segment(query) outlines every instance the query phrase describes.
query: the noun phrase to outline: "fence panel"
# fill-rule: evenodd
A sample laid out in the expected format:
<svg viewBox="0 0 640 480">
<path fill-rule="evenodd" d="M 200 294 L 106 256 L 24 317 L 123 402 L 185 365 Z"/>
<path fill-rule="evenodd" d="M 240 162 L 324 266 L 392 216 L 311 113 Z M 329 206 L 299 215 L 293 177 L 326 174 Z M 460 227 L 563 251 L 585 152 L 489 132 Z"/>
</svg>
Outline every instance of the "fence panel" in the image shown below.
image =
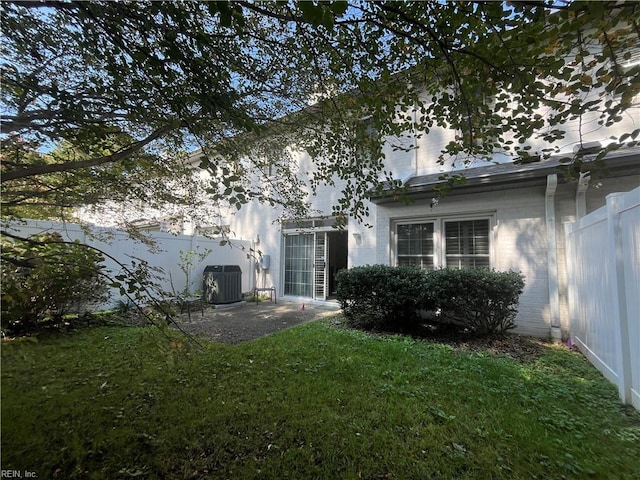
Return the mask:
<svg viewBox="0 0 640 480">
<path fill-rule="evenodd" d="M 621 399 L 640 409 L 640 298 L 638 294 L 640 290 L 640 188 L 624 194 L 615 194 L 607 196 L 607 205 L 566 227 L 568 289 L 569 299 L 570 333 L 573 341 L 606 378 L 617 385 Z"/>
<path fill-rule="evenodd" d="M 609 380 L 617 384 L 619 371 L 616 341 L 618 337 L 618 323 L 611 314 L 611 290 L 610 271 L 607 267 L 608 259 L 600 253 L 607 239 L 607 225 L 606 210 L 589 219 L 593 223 L 581 221 L 579 226 L 573 231 L 567 246 L 568 278 L 570 322 L 570 331 L 572 339 L 590 358 Z"/>
<path fill-rule="evenodd" d="M 640 410 L 640 189 L 636 189 L 635 197 L 620 198 L 620 238 L 622 255 L 622 275 L 625 288 L 624 295 L 627 333 L 629 350 L 628 355 L 628 365 L 629 373 L 628 377 L 630 401 L 636 408 Z"/>
<path fill-rule="evenodd" d="M 255 271 L 253 258 L 247 258 L 251 247 L 251 242 L 247 240 L 234 240 L 224 245 L 220 245 L 222 239 L 214 239 L 198 236 L 175 235 L 161 232 L 151 232 L 146 235 L 156 243 L 154 249 L 140 241 L 132 240 L 127 233 L 113 229 L 92 227 L 87 232 L 78 225 L 73 224 L 42 221 L 29 221 L 25 223 L 14 223 L 8 227 L 9 232 L 24 236 L 57 232 L 66 241 L 78 240 L 102 251 L 107 255 L 105 262 L 106 269 L 112 275 L 127 273 L 126 268 L 131 269 L 141 262 L 145 262 L 149 266 L 159 290 L 166 292 L 182 292 L 186 289 L 192 292 L 202 290 L 202 277 L 206 265 L 240 265 L 242 272 L 242 292 L 250 292 L 253 286 Z M 181 252 L 185 253 L 192 250 L 200 254 L 210 249 L 210 253 L 202 258 L 197 255 L 193 258 L 193 267 L 190 273 L 188 286 L 186 276 L 181 267 L 184 263 L 179 256 Z M 120 300 L 124 300 L 114 288 L 108 306 L 116 304 Z M 151 294 L 159 296 L 156 292 Z"/>
</svg>

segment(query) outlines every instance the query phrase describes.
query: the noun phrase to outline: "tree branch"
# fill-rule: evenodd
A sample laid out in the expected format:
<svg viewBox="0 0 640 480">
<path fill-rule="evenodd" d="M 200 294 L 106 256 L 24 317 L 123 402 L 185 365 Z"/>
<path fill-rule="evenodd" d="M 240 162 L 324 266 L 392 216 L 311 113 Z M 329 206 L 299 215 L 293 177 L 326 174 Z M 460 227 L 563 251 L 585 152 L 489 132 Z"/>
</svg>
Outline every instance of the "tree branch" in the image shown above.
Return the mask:
<svg viewBox="0 0 640 480">
<path fill-rule="evenodd" d="M 8 181 L 40 175 L 74 170 L 102 165 L 110 163 L 114 163 L 127 158 L 143 148 L 150 143 L 168 133 L 177 129 L 180 125 L 176 122 L 174 122 L 157 129 L 150 135 L 142 140 L 135 142 L 125 149 L 110 155 L 79 161 L 54 164 L 36 165 L 21 169 L 7 171 L 2 174 L 1 183 Z"/>
</svg>

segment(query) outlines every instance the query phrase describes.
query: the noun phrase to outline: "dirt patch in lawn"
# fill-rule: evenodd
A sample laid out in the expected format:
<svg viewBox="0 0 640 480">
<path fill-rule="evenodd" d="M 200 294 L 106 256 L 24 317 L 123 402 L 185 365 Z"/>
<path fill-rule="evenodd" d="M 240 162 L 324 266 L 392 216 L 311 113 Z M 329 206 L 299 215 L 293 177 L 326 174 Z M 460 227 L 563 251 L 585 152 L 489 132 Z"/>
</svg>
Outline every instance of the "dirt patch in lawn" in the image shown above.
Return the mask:
<svg viewBox="0 0 640 480">
<path fill-rule="evenodd" d="M 488 353 L 510 357 L 522 362 L 529 362 L 534 361 L 540 357 L 551 344 L 540 339 L 510 333 L 505 335 L 496 336 L 473 338 L 458 340 L 444 340 L 443 343 L 448 343 L 456 349 L 469 352 Z"/>
<path fill-rule="evenodd" d="M 484 336 L 478 336 L 471 333 L 459 332 L 448 329 L 438 329 L 428 325 L 422 325 L 415 328 L 402 331 L 367 331 L 373 335 L 390 335 L 403 334 L 419 340 L 449 345 L 457 352 L 486 353 L 510 357 L 522 362 L 533 362 L 543 355 L 552 344 L 544 339 L 519 335 L 514 333 L 508 333 Z M 349 326 L 346 321 L 342 324 L 347 328 L 358 328 Z M 563 343 L 562 347 L 567 348 Z"/>
<path fill-rule="evenodd" d="M 181 330 L 193 335 L 202 335 L 212 340 L 232 344 L 252 340 L 306 322 L 332 315 L 338 314 L 337 306 L 331 309 L 314 305 L 306 305 L 290 303 L 281 303 L 275 304 L 270 302 L 250 303 L 246 302 L 238 305 L 222 306 L 215 308 L 208 306 L 203 309 L 193 308 L 189 314 L 185 313 L 178 316 L 175 321 Z"/>
</svg>

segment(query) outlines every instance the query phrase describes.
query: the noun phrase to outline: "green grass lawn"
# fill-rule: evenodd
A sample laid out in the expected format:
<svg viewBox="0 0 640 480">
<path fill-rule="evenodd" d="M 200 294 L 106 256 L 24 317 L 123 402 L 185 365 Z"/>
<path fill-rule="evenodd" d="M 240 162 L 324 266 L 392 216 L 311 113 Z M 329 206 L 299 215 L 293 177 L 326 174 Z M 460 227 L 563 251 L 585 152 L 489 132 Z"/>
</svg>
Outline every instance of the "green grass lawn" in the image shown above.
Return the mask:
<svg viewBox="0 0 640 480">
<path fill-rule="evenodd" d="M 488 353 L 458 350 L 446 345 L 396 336 L 376 336 L 336 327 L 331 320 L 306 324 L 251 342 L 235 346 L 204 342 L 204 348 L 193 348 L 175 335 L 171 341 L 158 329 L 108 327 L 47 336 L 36 341 L 16 340 L 2 344 L 2 469 L 36 472 L 39 478 L 55 478 L 264 479 L 484 479 L 637 478 L 640 471 L 640 414 L 619 404 L 615 389 L 577 353 L 549 345 L 535 358 L 517 360 Z"/>
</svg>

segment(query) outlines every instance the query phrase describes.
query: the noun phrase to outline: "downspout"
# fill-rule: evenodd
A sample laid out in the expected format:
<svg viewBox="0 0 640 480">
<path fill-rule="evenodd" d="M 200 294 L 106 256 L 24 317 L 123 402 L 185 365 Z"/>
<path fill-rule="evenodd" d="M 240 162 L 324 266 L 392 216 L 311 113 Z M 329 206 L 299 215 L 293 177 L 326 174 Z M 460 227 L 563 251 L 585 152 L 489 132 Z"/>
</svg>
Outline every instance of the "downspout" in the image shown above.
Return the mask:
<svg viewBox="0 0 640 480">
<path fill-rule="evenodd" d="M 417 120 L 417 106 L 414 101 L 413 116 L 413 120 L 412 124 L 414 141 L 414 153 L 413 157 L 414 165 L 414 171 L 413 173 L 416 177 L 418 173 L 418 143 L 417 126 L 416 128 Z"/>
<path fill-rule="evenodd" d="M 250 240 L 250 254 L 248 255 L 248 259 L 249 269 L 251 273 L 250 276 L 250 282 L 249 284 L 252 289 L 258 288 L 258 267 L 259 263 L 258 246 L 260 243 L 260 238 L 258 233 L 256 236 Z"/>
<path fill-rule="evenodd" d="M 550 327 L 551 339 L 556 342 L 562 341 L 562 334 L 560 325 L 558 272 L 556 238 L 555 194 L 557 189 L 558 179 L 557 174 L 548 174 L 545 196 L 545 210 L 547 241 L 548 286 L 550 314 Z"/>
<path fill-rule="evenodd" d="M 586 215 L 586 192 L 588 188 L 589 184 L 590 177 L 589 172 L 585 173 L 581 172 L 578 180 L 578 184 L 576 192 L 576 221 Z"/>
</svg>

